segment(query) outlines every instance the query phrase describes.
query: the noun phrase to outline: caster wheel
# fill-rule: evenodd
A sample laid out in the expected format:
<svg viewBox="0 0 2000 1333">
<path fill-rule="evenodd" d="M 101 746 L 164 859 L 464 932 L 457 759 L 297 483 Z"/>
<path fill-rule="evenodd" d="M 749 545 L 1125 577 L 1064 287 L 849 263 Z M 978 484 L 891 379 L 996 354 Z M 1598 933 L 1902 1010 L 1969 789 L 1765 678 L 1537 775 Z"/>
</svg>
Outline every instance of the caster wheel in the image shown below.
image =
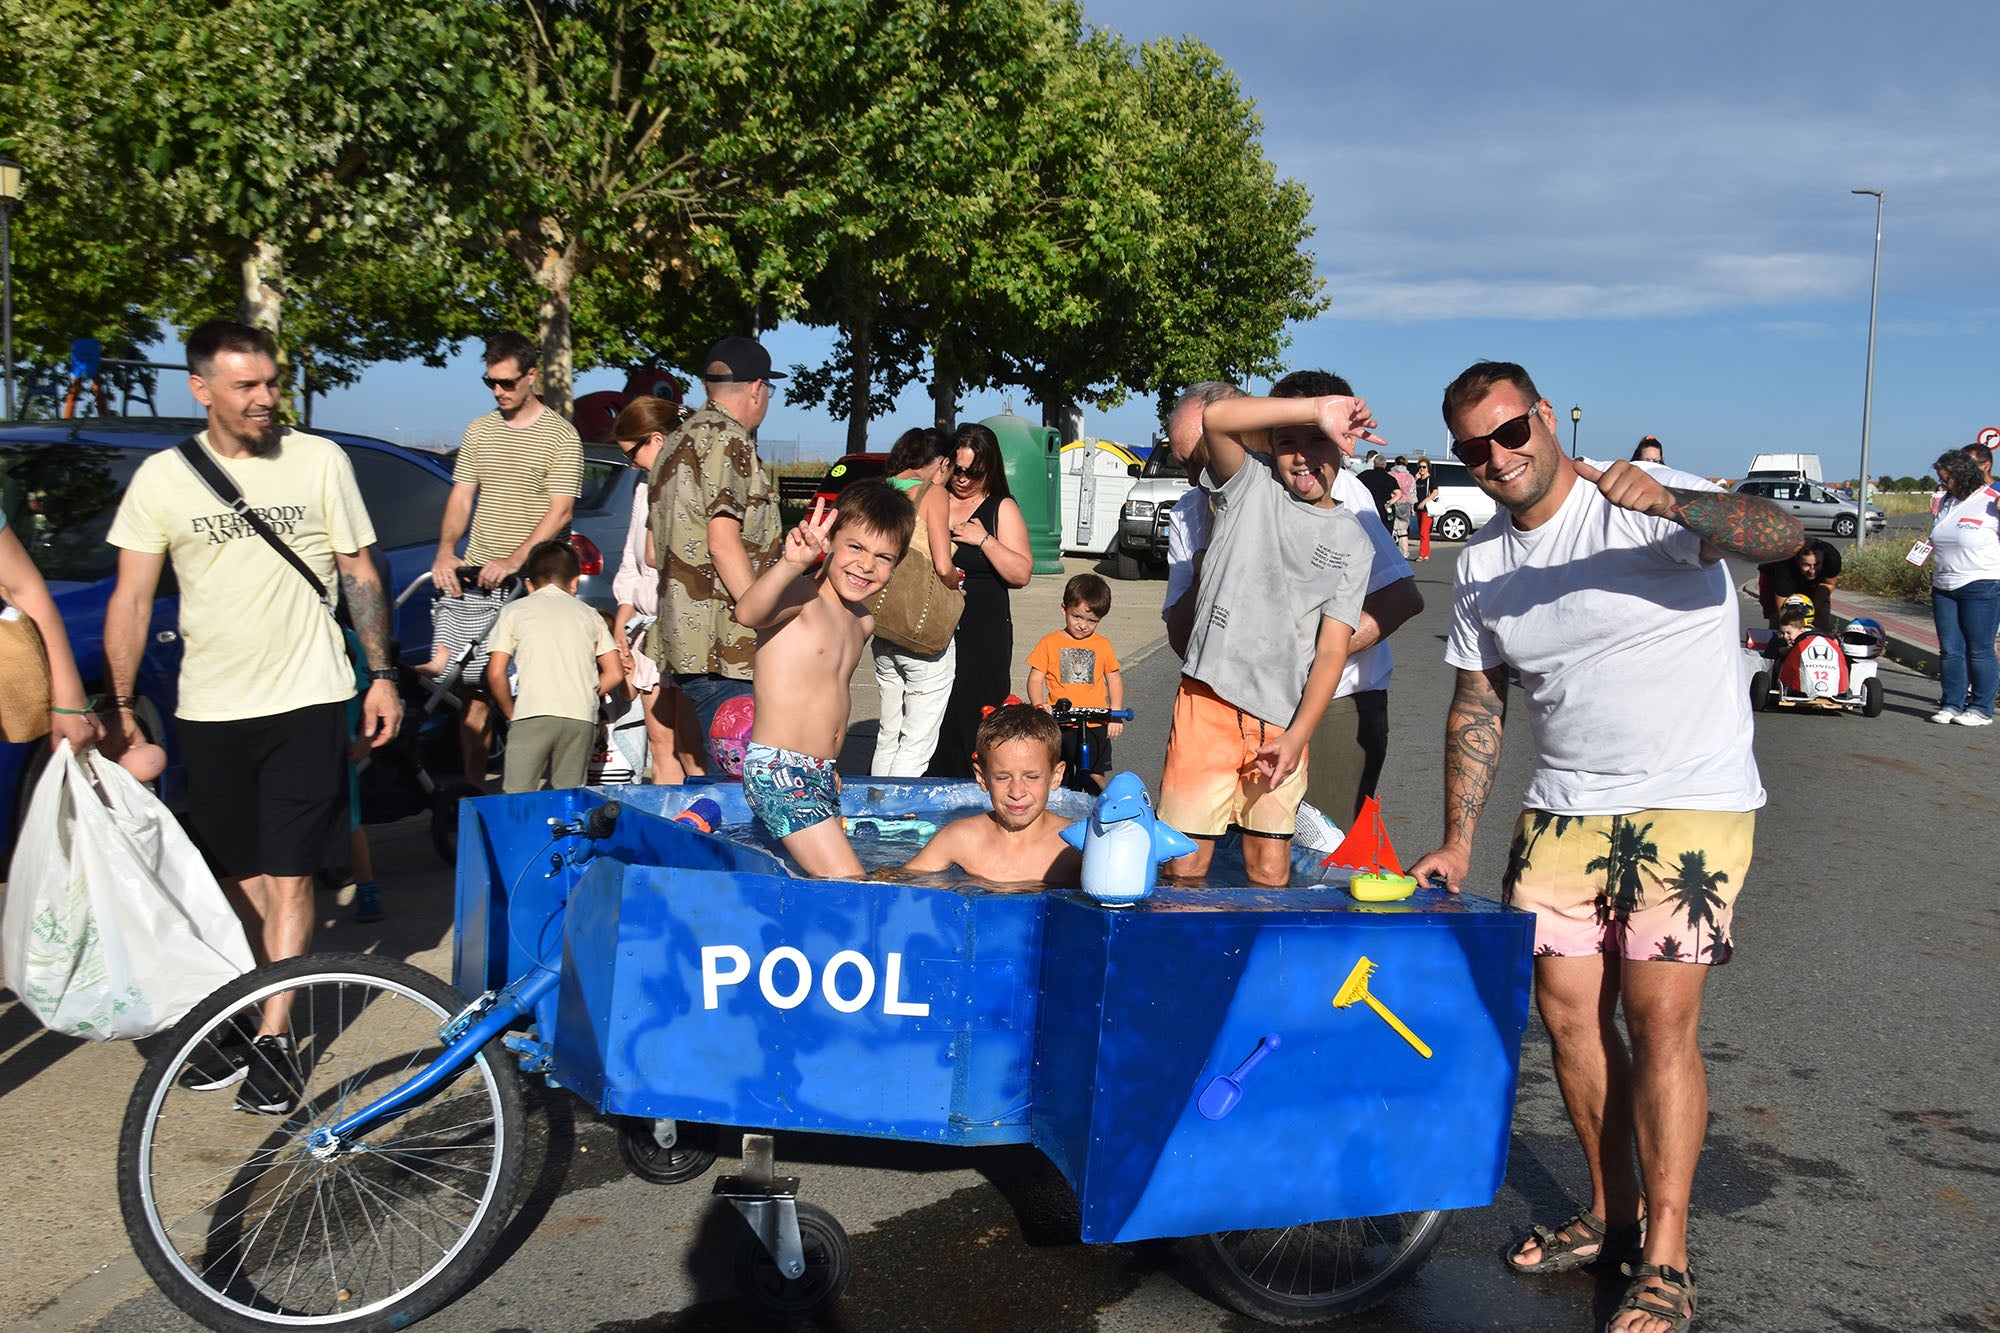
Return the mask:
<svg viewBox="0 0 2000 1333">
<path fill-rule="evenodd" d="M 652 1120 L 641 1118 L 621 1118 L 618 1125 L 620 1155 L 634 1174 L 651 1183 L 666 1185 L 682 1183 L 696 1179 L 707 1172 L 715 1161 L 715 1151 L 690 1143 L 686 1126 L 680 1129 L 678 1138 L 672 1147 L 663 1147 L 655 1137 Z"/>
<path fill-rule="evenodd" d="M 841 1294 L 852 1272 L 852 1258 L 848 1237 L 834 1217 L 824 1209 L 801 1201 L 796 1207 L 806 1271 L 797 1279 L 785 1279 L 774 1258 L 747 1229 L 735 1255 L 735 1276 L 739 1290 L 748 1301 L 766 1314 L 789 1318 L 802 1317 L 833 1303 Z"/>
</svg>

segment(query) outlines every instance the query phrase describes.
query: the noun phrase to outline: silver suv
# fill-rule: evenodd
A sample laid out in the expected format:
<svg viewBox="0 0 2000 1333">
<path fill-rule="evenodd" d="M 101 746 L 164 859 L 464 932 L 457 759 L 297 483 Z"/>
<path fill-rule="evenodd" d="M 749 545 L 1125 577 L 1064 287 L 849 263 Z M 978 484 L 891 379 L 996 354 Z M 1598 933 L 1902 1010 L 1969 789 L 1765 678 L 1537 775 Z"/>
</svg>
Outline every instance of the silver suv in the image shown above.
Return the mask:
<svg viewBox="0 0 2000 1333">
<path fill-rule="evenodd" d="M 1823 485 L 1800 478 L 1777 479 L 1753 478 L 1738 482 L 1732 492 L 1766 498 L 1800 518 L 1807 532 L 1825 532 L 1837 537 L 1848 538 L 1856 534 L 1855 504 L 1844 500 Z M 1872 535 L 1887 527 L 1884 512 L 1870 505 L 1867 511 L 1868 530 Z"/>
<path fill-rule="evenodd" d="M 1136 577 L 1144 569 L 1163 565 L 1167 557 L 1166 518 L 1175 503 L 1192 488 L 1185 471 L 1164 442 L 1156 443 L 1120 511 L 1118 548 L 1121 577 Z"/>
</svg>

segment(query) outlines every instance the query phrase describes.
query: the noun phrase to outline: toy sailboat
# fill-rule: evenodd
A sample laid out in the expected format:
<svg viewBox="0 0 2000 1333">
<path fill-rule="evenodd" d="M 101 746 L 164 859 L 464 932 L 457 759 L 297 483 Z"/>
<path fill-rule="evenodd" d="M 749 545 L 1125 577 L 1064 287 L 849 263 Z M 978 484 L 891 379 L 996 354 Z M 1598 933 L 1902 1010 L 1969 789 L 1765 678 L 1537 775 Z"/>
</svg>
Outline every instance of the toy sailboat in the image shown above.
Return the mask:
<svg viewBox="0 0 2000 1333">
<path fill-rule="evenodd" d="M 1382 824 L 1378 800 L 1373 796 L 1365 798 L 1361 811 L 1343 840 L 1320 864 L 1353 870 L 1348 892 L 1361 901 L 1394 901 L 1409 897 L 1416 889 L 1416 879 L 1402 873 L 1403 867 Z"/>
</svg>

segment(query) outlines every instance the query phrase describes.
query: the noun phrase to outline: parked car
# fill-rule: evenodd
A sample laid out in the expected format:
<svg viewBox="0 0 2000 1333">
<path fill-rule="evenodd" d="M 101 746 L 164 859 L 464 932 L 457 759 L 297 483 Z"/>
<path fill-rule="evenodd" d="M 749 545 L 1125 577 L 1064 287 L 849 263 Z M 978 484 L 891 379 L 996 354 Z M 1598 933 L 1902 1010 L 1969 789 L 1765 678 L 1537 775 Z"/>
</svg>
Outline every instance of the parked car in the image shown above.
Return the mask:
<svg viewBox="0 0 2000 1333">
<path fill-rule="evenodd" d="M 642 474 L 630 465 L 616 445 L 584 444 L 582 486 L 573 512 L 570 540 L 579 554 L 580 569 L 579 598 L 606 615 L 615 615 L 617 601 L 610 588 L 618 568 L 628 530 L 635 489 L 641 484 Z"/>
<path fill-rule="evenodd" d="M 1118 527 L 1118 576 L 1135 579 L 1148 569 L 1163 568 L 1167 554 L 1167 516 L 1176 502 L 1191 488 L 1190 479 L 1164 442 L 1156 443 L 1120 509 Z"/>
<path fill-rule="evenodd" d="M 1474 483 L 1466 466 L 1458 462 L 1432 460 L 1431 465 L 1432 491 L 1426 502 L 1426 508 L 1433 518 L 1433 537 L 1443 541 L 1460 542 L 1468 538 L 1497 513 L 1497 504 Z"/>
<path fill-rule="evenodd" d="M 1857 525 L 1853 501 L 1845 501 L 1825 486 L 1801 479 L 1773 479 L 1751 478 L 1737 483 L 1732 489 L 1736 493 L 1765 497 L 1800 518 L 1807 532 L 1825 532 L 1837 537 L 1854 537 Z M 1867 526 L 1871 535 L 1886 528 L 1886 515 L 1871 504 L 1867 510 Z"/>
<path fill-rule="evenodd" d="M 115 581 L 119 552 L 104 541 L 130 478 L 143 461 L 205 427 L 201 419 L 107 418 L 0 428 L 0 492 L 9 522 L 37 562 L 62 615 L 87 692 L 101 693 L 107 686 L 102 634 L 106 607 Z M 432 456 L 377 439 L 334 431 L 315 431 L 337 441 L 347 452 L 377 536 L 378 564 L 393 593 L 430 569 L 450 483 L 449 474 Z M 180 654 L 177 587 L 169 564 L 162 578 L 135 687 L 141 725 L 169 751 L 160 791 L 170 805 L 179 805 L 181 788 L 174 724 Z M 14 817 L 0 828 L 0 845 L 9 847 L 47 753 L 46 744 L 0 745 L 0 800 Z M 395 622 L 402 661 L 417 662 L 429 657 L 431 636 L 427 600 L 413 598 Z"/>
</svg>

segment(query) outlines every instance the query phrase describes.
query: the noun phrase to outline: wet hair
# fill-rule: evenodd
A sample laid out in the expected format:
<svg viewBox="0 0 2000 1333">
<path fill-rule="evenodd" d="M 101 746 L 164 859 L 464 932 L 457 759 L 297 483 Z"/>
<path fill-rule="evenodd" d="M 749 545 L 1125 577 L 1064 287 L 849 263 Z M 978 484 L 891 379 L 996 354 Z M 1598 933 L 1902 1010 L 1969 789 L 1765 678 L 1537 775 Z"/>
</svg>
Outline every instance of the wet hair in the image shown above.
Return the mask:
<svg viewBox="0 0 2000 1333">
<path fill-rule="evenodd" d="M 484 364 L 490 367 L 503 360 L 512 359 L 523 374 L 536 368 L 539 364 L 540 350 L 537 344 L 525 336 L 514 331 L 505 331 L 492 335 L 486 343 L 483 355 Z"/>
<path fill-rule="evenodd" d="M 954 436 L 953 457 L 955 461 L 958 449 L 970 449 L 974 457 L 974 466 L 980 473 L 979 480 L 988 495 L 1004 499 L 1012 498 L 1006 477 L 1004 463 L 997 437 L 990 428 L 982 424 L 967 424 L 959 427 Z"/>
<path fill-rule="evenodd" d="M 1445 424 L 1449 430 L 1456 416 L 1478 404 L 1499 384 L 1505 383 L 1513 386 L 1525 396 L 1531 408 L 1541 400 L 1542 396 L 1525 369 L 1517 363 L 1484 360 L 1475 363 L 1459 375 L 1445 390 L 1442 408 Z"/>
<path fill-rule="evenodd" d="M 1350 383 L 1337 374 L 1323 370 L 1299 370 L 1286 375 L 1273 384 L 1270 395 L 1274 398 L 1300 398 L 1334 396 L 1355 396 Z"/>
<path fill-rule="evenodd" d="M 537 544 L 530 552 L 523 566 L 523 573 L 531 585 L 538 588 L 551 584 L 566 585 L 580 576 L 581 564 L 575 548 L 566 540 L 549 540 Z"/>
<path fill-rule="evenodd" d="M 642 442 L 655 433 L 666 435 L 672 433 L 692 414 L 685 405 L 649 395 L 634 398 L 621 410 L 612 427 L 612 439 L 622 442 Z"/>
<path fill-rule="evenodd" d="M 1660 451 L 1662 463 L 1664 459 L 1664 449 L 1659 440 L 1651 435 L 1647 435 L 1641 439 L 1635 447 L 1631 456 L 1632 461 L 1639 461 L 1648 449 Z"/>
<path fill-rule="evenodd" d="M 1025 740 L 1038 741 L 1047 747 L 1051 767 L 1061 759 L 1062 740 L 1060 727 L 1050 714 L 1032 705 L 1015 703 L 996 708 L 983 719 L 976 731 L 975 756 L 984 768 L 983 756 L 1008 743 Z"/>
<path fill-rule="evenodd" d="M 936 427 L 921 427 L 907 430 L 899 436 L 890 450 L 886 466 L 887 475 L 896 476 L 904 472 L 929 467 L 941 458 L 949 459 L 955 450 L 951 435 Z"/>
<path fill-rule="evenodd" d="M 262 355 L 276 359 L 275 342 L 268 332 L 236 321 L 214 318 L 192 329 L 185 345 L 187 364 L 192 374 L 205 379 L 212 376 L 215 359 L 223 353 Z"/>
<path fill-rule="evenodd" d="M 883 481 L 867 480 L 853 483 L 840 492 L 835 502 L 838 513 L 827 539 L 830 544 L 850 523 L 895 540 L 899 558 L 908 547 L 916 520 L 915 509 L 906 495 Z"/>
<path fill-rule="evenodd" d="M 1968 451 L 1962 448 L 1948 451 L 1940 456 L 1933 465 L 1933 469 L 1940 474 L 1946 492 L 1955 501 L 1964 500 L 1985 485 L 1983 473 Z"/>
<path fill-rule="evenodd" d="M 1093 573 L 1082 573 L 1071 578 L 1065 586 L 1061 603 L 1065 610 L 1081 606 L 1101 618 L 1108 613 L 1111 605 L 1111 590 L 1103 578 Z"/>
</svg>

